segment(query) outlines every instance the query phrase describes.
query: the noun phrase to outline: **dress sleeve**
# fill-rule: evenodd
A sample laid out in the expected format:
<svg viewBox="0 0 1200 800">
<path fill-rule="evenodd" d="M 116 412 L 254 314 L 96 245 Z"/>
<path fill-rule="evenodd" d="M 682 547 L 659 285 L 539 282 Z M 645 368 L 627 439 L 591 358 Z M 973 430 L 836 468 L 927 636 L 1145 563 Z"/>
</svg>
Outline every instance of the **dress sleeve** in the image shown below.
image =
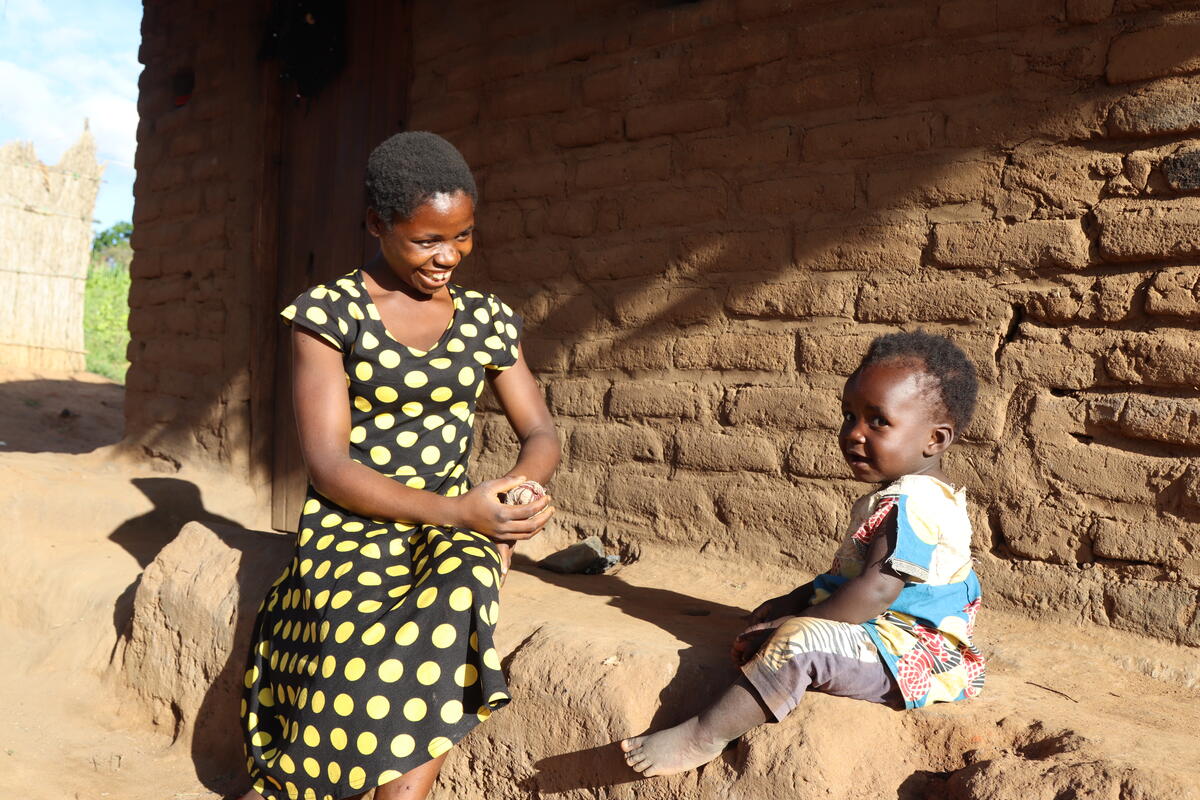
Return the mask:
<svg viewBox="0 0 1200 800">
<path fill-rule="evenodd" d="M 317 334 L 325 341 L 340 352 L 346 352 L 346 337 L 350 330 L 346 318 L 347 312 L 338 301 L 341 297 L 340 293 L 320 285 L 301 294 L 280 313 L 287 325 L 297 325 Z"/>
<path fill-rule="evenodd" d="M 508 305 L 494 296 L 488 296 L 487 301 L 491 321 L 492 331 L 484 340 L 484 345 L 491 357 L 485 368 L 497 371 L 505 370 L 516 364 L 519 354 L 518 349 L 523 319 Z"/>
<path fill-rule="evenodd" d="M 935 551 L 939 542 L 940 531 L 936 515 L 919 499 L 907 494 L 893 495 L 896 530 L 896 544 L 886 563 L 895 572 L 914 582 L 923 583 L 929 579 Z"/>
</svg>

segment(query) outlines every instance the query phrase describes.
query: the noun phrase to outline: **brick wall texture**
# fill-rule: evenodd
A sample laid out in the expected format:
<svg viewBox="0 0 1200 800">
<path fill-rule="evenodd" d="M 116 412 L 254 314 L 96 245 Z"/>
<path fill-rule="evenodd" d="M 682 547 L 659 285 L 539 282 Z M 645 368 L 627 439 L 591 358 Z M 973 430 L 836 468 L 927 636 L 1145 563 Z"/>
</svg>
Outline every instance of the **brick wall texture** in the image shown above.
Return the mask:
<svg viewBox="0 0 1200 800">
<path fill-rule="evenodd" d="M 598 534 L 628 557 L 735 559 L 801 577 L 826 568 L 852 499 L 869 487 L 850 481 L 835 444 L 841 386 L 874 335 L 918 326 L 953 337 L 974 358 L 982 380 L 978 416 L 947 462 L 973 501 L 978 567 L 989 603 L 1200 645 L 1200 40 L 1200 5 L 1145 0 L 917 0 L 913 2 L 709 0 L 694 3 L 420 0 L 413 5 L 411 128 L 441 132 L 461 148 L 480 178 L 479 239 L 459 281 L 496 291 L 526 316 L 525 352 L 543 384 L 561 432 L 565 463 L 553 486 L 560 522 L 573 532 Z M 242 331 L 255 309 L 242 271 L 248 212 L 246 165 L 214 155 L 222 147 L 250 153 L 254 143 L 213 109 L 192 128 L 149 128 L 140 143 L 130 413 L 140 426 L 177 407 L 212 365 L 230 380 L 194 435 L 206 449 L 245 450 Z M 487 478 L 511 464 L 511 435 L 495 413 L 483 416 L 475 473 Z M 233 77 L 222 79 L 221 115 L 247 98 Z M 169 335 L 198 329 L 183 350 Z M 188 252 L 154 255 L 183 239 Z"/>
</svg>

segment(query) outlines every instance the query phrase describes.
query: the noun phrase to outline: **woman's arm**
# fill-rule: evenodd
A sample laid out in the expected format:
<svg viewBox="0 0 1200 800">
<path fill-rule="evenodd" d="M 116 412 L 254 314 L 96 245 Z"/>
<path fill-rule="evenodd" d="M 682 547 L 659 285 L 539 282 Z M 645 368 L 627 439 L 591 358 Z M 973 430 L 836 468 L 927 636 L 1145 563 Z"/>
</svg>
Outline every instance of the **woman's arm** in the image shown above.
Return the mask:
<svg viewBox="0 0 1200 800">
<path fill-rule="evenodd" d="M 894 549 L 896 540 L 896 512 L 894 509 L 882 523 L 882 530 L 874 536 L 869 545 L 863 572 L 858 576 L 846 582 L 824 600 L 799 612 L 797 616 L 808 616 L 850 623 L 863 623 L 880 615 L 894 602 L 904 585 L 904 580 L 887 566 L 885 562 Z"/>
<path fill-rule="evenodd" d="M 495 496 L 520 483 L 512 479 L 485 482 L 463 497 L 451 498 L 428 491 L 410 488 L 350 459 L 347 450 L 351 419 L 341 354 L 309 330 L 296 325 L 293 331 L 293 399 L 301 450 L 314 489 L 337 504 L 369 518 L 454 526 L 471 529 L 497 539 L 515 541 L 529 537 L 542 528 L 549 514 L 544 512 L 547 501 L 516 507 L 502 505 Z"/>
<path fill-rule="evenodd" d="M 492 377 L 491 384 L 501 407 L 518 438 L 520 447 L 516 461 L 505 477 L 523 476 L 544 484 L 549 482 L 560 462 L 560 445 L 552 418 L 548 410 L 542 393 L 523 356 L 523 351 L 519 350 L 516 364 Z"/>
</svg>

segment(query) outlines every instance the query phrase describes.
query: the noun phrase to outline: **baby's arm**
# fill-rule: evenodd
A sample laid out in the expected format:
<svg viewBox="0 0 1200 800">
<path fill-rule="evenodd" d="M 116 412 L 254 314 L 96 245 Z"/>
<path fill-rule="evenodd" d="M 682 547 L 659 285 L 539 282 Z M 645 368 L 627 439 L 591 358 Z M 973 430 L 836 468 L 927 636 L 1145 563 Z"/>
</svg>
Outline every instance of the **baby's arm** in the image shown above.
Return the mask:
<svg viewBox="0 0 1200 800">
<path fill-rule="evenodd" d="M 796 616 L 808 616 L 850 623 L 864 623 L 880 615 L 894 602 L 904 585 L 904 580 L 885 563 L 895 547 L 896 535 L 896 513 L 894 509 L 884 521 L 881 531 L 873 537 L 869 545 L 863 573 L 845 583 L 823 601 L 798 611 Z"/>
<path fill-rule="evenodd" d="M 794 589 L 787 594 L 764 601 L 750 613 L 749 618 L 751 625 L 783 617 L 796 615 L 810 603 L 814 592 L 814 584 L 810 581 Z"/>
</svg>

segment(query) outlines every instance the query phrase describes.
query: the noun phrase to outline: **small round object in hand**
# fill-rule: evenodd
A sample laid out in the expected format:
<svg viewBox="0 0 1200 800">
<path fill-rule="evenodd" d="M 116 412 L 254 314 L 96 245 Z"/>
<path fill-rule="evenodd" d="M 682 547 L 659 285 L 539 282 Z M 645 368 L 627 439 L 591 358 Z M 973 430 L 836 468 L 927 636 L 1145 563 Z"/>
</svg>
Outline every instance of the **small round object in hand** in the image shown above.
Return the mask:
<svg viewBox="0 0 1200 800">
<path fill-rule="evenodd" d="M 506 504 L 519 505 L 530 503 L 542 497 L 546 494 L 545 488 L 538 482 L 531 480 L 527 480 L 507 492 L 505 496 L 505 500 Z"/>
</svg>

